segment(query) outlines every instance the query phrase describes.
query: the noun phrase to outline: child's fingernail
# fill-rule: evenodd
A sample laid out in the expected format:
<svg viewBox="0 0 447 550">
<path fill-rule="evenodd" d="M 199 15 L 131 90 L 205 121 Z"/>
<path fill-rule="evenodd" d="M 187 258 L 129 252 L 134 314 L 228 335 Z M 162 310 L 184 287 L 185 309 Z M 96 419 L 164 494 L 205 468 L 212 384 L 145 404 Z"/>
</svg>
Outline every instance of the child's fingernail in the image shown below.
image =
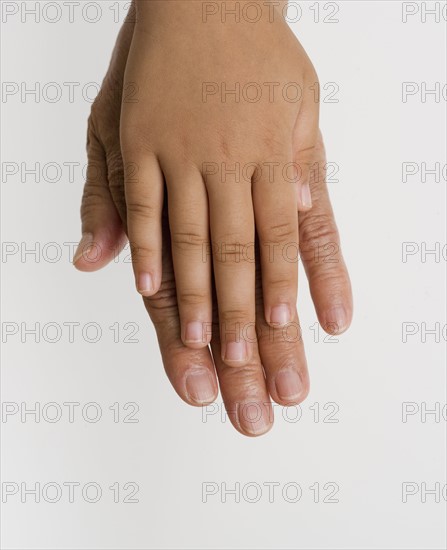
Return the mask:
<svg viewBox="0 0 447 550">
<path fill-rule="evenodd" d="M 310 186 L 307 182 L 306 184 L 302 185 L 301 188 L 301 202 L 303 207 L 310 208 L 312 207 L 312 200 Z"/>
<path fill-rule="evenodd" d="M 275 324 L 281 326 L 285 325 L 291 322 L 291 318 L 290 309 L 287 304 L 279 304 L 279 305 L 272 307 L 270 315 L 269 323 Z"/>
<path fill-rule="evenodd" d="M 203 338 L 203 326 L 201 322 L 197 321 L 187 323 L 185 331 L 185 343 L 202 343 L 204 339 Z"/>
<path fill-rule="evenodd" d="M 139 293 L 143 295 L 147 294 L 151 294 L 154 290 L 154 285 L 152 275 L 149 273 L 140 273 L 137 278 L 137 289 Z"/>
</svg>

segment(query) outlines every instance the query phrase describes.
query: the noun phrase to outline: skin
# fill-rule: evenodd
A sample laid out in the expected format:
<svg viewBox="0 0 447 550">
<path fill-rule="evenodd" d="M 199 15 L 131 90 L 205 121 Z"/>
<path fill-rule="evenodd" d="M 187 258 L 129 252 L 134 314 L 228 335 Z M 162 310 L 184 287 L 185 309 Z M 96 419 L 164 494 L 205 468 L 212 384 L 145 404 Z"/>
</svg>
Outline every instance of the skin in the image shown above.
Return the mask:
<svg viewBox="0 0 447 550">
<path fill-rule="evenodd" d="M 179 298 L 178 272 L 175 255 L 179 247 L 172 226 L 172 219 L 176 214 L 172 207 L 168 188 L 168 203 L 160 214 L 162 250 L 159 291 L 142 299 L 156 329 L 164 366 L 171 383 L 181 398 L 191 405 L 202 406 L 215 401 L 219 386 L 230 419 L 235 428 L 244 435 L 255 436 L 267 432 L 273 424 L 271 399 L 282 405 L 295 405 L 304 400 L 309 390 L 309 380 L 302 338 L 292 338 L 296 331 L 286 331 L 279 324 L 269 325 L 266 320 L 265 264 L 261 261 L 243 269 L 255 271 L 243 285 L 248 295 L 253 294 L 256 338 L 252 338 L 250 359 L 241 366 L 223 361 L 221 331 L 214 329 L 209 346 L 192 346 L 186 344 L 182 313 L 185 309 Z M 135 29 L 131 15 L 121 30 L 101 92 L 93 105 L 88 127 L 88 143 L 87 148 L 89 164 L 81 209 L 83 236 L 74 260 L 75 267 L 83 271 L 95 271 L 105 266 L 127 243 L 130 217 L 120 136 L 121 105 L 130 89 L 125 70 Z M 299 221 L 295 221 L 301 256 L 309 282 L 311 293 L 320 323 L 327 332 L 338 335 L 348 329 L 352 316 L 352 299 L 349 278 L 341 252 L 338 233 L 324 177 L 325 153 L 321 135 L 318 133 L 313 151 L 313 162 L 319 162 L 320 169 L 310 179 L 313 208 L 299 214 Z M 217 306 L 216 293 L 210 285 L 212 329 L 222 323 L 222 308 Z M 292 328 L 298 327 L 299 320 L 295 309 Z M 180 260 L 180 270 L 187 269 L 186 257 Z M 319 254 L 315 254 L 317 242 Z"/>
<path fill-rule="evenodd" d="M 256 225 L 262 269 L 265 321 L 276 326 L 296 321 L 298 263 L 289 260 L 283 250 L 290 244 L 298 245 L 297 207 L 310 208 L 308 173 L 318 135 L 318 104 L 311 89 L 318 80 L 310 60 L 283 19 L 279 17 L 270 23 L 266 14 L 257 24 L 215 18 L 204 25 L 201 1 L 137 1 L 137 19 L 124 77 L 124 87 L 134 85 L 138 93 L 138 101 L 123 101 L 121 116 L 121 147 L 123 156 L 128 229 L 137 289 L 144 296 L 152 296 L 158 291 L 162 278 L 162 218 L 165 184 L 167 191 L 173 260 L 183 341 L 189 347 L 200 348 L 208 346 L 212 336 L 212 282 L 214 277 L 219 315 L 222 359 L 229 366 L 244 366 L 252 361 L 256 337 L 250 328 L 255 326 L 255 265 L 253 258 Z M 255 102 L 204 94 L 203 81 L 234 88 L 235 84 L 277 82 L 279 87 L 269 95 L 265 90 Z M 291 82 L 297 82 L 301 99 L 287 102 L 281 91 Z M 227 172 L 237 166 L 242 167 L 245 178 Z M 268 163 L 276 163 L 276 170 L 268 170 Z"/>
</svg>

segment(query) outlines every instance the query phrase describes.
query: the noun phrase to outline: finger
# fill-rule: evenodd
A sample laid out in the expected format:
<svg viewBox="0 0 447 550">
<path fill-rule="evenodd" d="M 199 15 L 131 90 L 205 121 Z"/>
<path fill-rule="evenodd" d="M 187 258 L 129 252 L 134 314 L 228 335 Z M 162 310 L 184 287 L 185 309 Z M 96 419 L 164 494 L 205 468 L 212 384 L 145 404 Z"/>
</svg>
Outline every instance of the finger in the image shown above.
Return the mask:
<svg viewBox="0 0 447 550">
<path fill-rule="evenodd" d="M 208 199 L 202 176 L 198 170 L 183 167 L 180 173 L 176 172 L 172 162 L 164 171 L 167 180 L 169 215 L 169 220 L 171 232 L 171 245 L 175 276 L 182 340 L 185 345 L 194 348 L 199 348 L 207 346 L 211 339 L 212 317 L 211 270 L 211 258 L 209 254 Z"/>
<path fill-rule="evenodd" d="M 257 329 L 259 350 L 266 376 L 268 390 L 273 400 L 282 405 L 287 406 L 299 404 L 307 397 L 309 390 L 309 377 L 299 321 L 296 311 L 292 322 L 282 326 L 274 327 L 267 324 L 264 317 L 264 310 L 262 302 L 262 292 L 257 291 Z"/>
<path fill-rule="evenodd" d="M 89 272 L 99 270 L 110 262 L 125 246 L 127 239 L 118 213 L 108 189 L 107 166 L 104 151 L 95 134 L 90 120 L 87 146 L 88 158 L 87 174 L 81 207 L 82 237 L 74 256 L 73 263 L 78 270 Z"/>
<path fill-rule="evenodd" d="M 163 254 L 163 281 L 159 292 L 153 296 L 144 298 L 146 308 L 154 324 L 156 330 L 163 362 L 168 377 L 172 385 L 180 397 L 190 405 L 201 406 L 211 403 L 215 400 L 218 392 L 218 386 L 213 361 L 208 347 L 201 349 L 190 349 L 184 346 L 181 339 L 181 329 L 178 311 L 175 282 L 171 258 L 171 252 L 168 239 Z M 167 219 L 164 218 L 164 232 L 169 232 Z"/>
<path fill-rule="evenodd" d="M 218 387 L 214 365 L 208 348 L 197 350 L 188 349 L 181 343 L 179 317 L 175 284 L 171 255 L 168 221 L 165 208 L 165 214 L 162 218 L 162 231 L 165 236 L 162 264 L 163 281 L 159 292 L 151 297 L 144 298 L 145 306 L 155 326 L 165 370 L 171 383 L 178 394 L 184 401 L 193 406 L 202 406 L 213 402 L 216 398 L 218 391 Z M 122 160 L 115 150 L 116 154 L 112 154 L 113 162 L 109 162 L 109 184 L 112 197 L 122 218 L 123 225 L 126 226 L 126 208 L 123 181 L 123 171 Z"/>
<path fill-rule="evenodd" d="M 308 277 L 312 298 L 314 302 L 319 321 L 324 330 L 331 334 L 340 334 L 347 330 L 351 322 L 353 313 L 353 305 L 351 285 L 347 269 L 341 251 L 339 235 L 326 184 L 325 157 L 324 145 L 320 134 L 316 149 L 316 157 L 319 169 L 315 171 L 312 183 L 312 192 L 314 196 L 314 205 L 311 211 L 300 214 L 299 219 L 300 247 L 300 254 Z"/>
<path fill-rule="evenodd" d="M 125 181 L 125 193 L 127 208 L 127 217 L 128 235 L 131 247 L 136 286 L 138 292 L 144 296 L 151 296 L 158 291 L 161 281 L 161 253 L 162 245 L 161 218 L 163 205 L 164 187 L 163 176 L 157 160 L 153 155 L 146 152 L 139 152 L 136 148 L 130 149 L 127 145 L 123 150 Z"/>
<path fill-rule="evenodd" d="M 273 412 L 270 398 L 267 391 L 265 379 L 257 347 L 254 346 L 252 358 L 248 364 L 242 367 L 229 366 L 223 363 L 220 336 L 216 330 L 211 343 L 211 346 L 219 381 L 222 396 L 229 419 L 235 428 L 244 435 L 252 437 L 262 435 L 269 431 L 273 425 Z"/>
<path fill-rule="evenodd" d="M 218 175 L 206 177 L 206 184 L 209 196 L 211 235 L 214 269 L 219 315 L 222 360 L 229 366 L 241 366 L 250 364 L 253 350 L 255 319 L 254 287 L 255 279 L 254 252 L 254 218 L 251 191 L 251 181 L 235 181 L 230 178 L 224 183 Z"/>
<path fill-rule="evenodd" d="M 293 144 L 294 158 L 297 168 L 297 175 L 298 211 L 308 211 L 312 206 L 312 197 L 310 185 L 310 174 L 312 166 L 314 162 L 315 148 L 318 136 L 319 118 L 319 103 L 315 100 L 315 96 L 311 89 L 318 83 L 316 74 L 313 80 L 309 80 L 304 88 L 303 99 L 294 129 L 292 142 Z"/>
<path fill-rule="evenodd" d="M 258 176 L 253 178 L 253 200 L 260 251 L 265 318 L 272 326 L 286 325 L 294 320 L 296 307 L 298 278 L 298 219 L 296 205 L 296 190 L 293 177 L 288 182 L 287 167 L 293 166 L 290 155 L 274 163 L 269 162 L 270 166 L 275 165 L 274 171 L 260 170 Z"/>
</svg>

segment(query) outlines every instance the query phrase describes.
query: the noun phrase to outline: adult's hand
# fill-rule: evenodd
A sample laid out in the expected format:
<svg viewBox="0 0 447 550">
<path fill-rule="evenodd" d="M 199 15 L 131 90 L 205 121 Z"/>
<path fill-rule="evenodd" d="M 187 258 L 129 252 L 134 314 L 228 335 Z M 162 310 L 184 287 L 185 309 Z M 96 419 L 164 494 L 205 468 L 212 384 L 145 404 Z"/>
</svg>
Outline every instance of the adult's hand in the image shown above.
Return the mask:
<svg viewBox="0 0 447 550">
<path fill-rule="evenodd" d="M 256 271 L 256 327 L 258 336 L 250 363 L 243 367 L 226 366 L 221 358 L 219 337 L 215 335 L 211 344 L 213 357 L 208 348 L 193 349 L 186 347 L 182 341 L 181 327 L 171 252 L 170 234 L 166 214 L 163 218 L 163 276 L 160 289 L 154 296 L 144 298 L 144 302 L 156 329 L 165 370 L 173 386 L 181 398 L 191 405 L 202 406 L 215 400 L 217 393 L 217 374 L 223 399 L 231 421 L 237 430 L 246 435 L 259 435 L 268 431 L 274 421 L 269 396 L 282 405 L 297 404 L 305 398 L 310 388 L 302 340 L 284 338 L 284 329 L 270 327 L 265 321 L 259 264 Z M 76 267 L 83 271 L 94 271 L 105 266 L 126 243 L 126 206 L 124 188 L 124 176 L 119 137 L 121 98 L 124 70 L 133 33 L 133 25 L 131 21 L 123 25 L 102 90 L 94 104 L 89 122 L 87 148 L 89 164 L 81 210 L 83 236 L 74 261 Z M 321 134 L 314 149 L 320 166 L 311 182 L 313 209 L 300 215 L 299 230 L 301 255 L 309 281 L 312 296 L 320 322 L 331 334 L 339 334 L 348 328 L 352 315 L 352 302 L 349 278 L 341 253 L 338 233 L 324 177 L 325 155 Z M 315 254 L 317 243 L 319 254 Z"/>
</svg>

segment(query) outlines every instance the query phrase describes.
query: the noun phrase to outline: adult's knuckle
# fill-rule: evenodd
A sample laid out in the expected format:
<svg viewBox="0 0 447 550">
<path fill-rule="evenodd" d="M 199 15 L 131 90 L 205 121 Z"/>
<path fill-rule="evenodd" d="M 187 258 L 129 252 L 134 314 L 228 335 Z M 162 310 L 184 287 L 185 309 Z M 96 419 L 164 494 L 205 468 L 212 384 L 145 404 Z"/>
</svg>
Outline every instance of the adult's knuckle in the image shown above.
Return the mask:
<svg viewBox="0 0 447 550">
<path fill-rule="evenodd" d="M 320 244 L 334 243 L 338 243 L 338 232 L 334 220 L 330 215 L 324 214 L 313 214 L 311 210 L 308 216 L 307 214 L 300 225 L 300 242 L 302 247 L 304 248 L 309 245 L 314 246 L 315 241 Z"/>
<path fill-rule="evenodd" d="M 258 361 L 257 361 L 240 368 L 226 365 L 222 366 L 219 376 L 223 380 L 226 385 L 236 388 L 237 393 L 236 397 L 240 403 L 247 403 L 251 398 L 255 403 L 262 392 L 262 387 L 259 381 L 259 373 L 262 368 Z"/>
<path fill-rule="evenodd" d="M 88 214 L 95 211 L 97 207 L 101 206 L 104 200 L 103 188 L 99 182 L 91 180 L 85 185 L 81 203 L 81 210 L 86 214 Z"/>
<path fill-rule="evenodd" d="M 325 295 L 327 300 L 332 303 L 339 303 L 343 302 L 346 292 L 347 285 L 349 285 L 349 280 L 348 280 L 345 272 L 332 264 L 323 264 L 323 267 L 319 266 L 319 270 L 314 268 L 311 272 L 312 274 L 312 285 L 325 290 Z"/>
<path fill-rule="evenodd" d="M 172 278 L 163 281 L 159 290 L 155 295 L 143 298 L 146 308 L 154 322 L 158 322 L 159 320 L 158 314 L 162 313 L 166 316 L 166 313 L 173 313 L 177 319 L 178 317 L 178 312 L 176 288 L 174 279 Z"/>
</svg>

